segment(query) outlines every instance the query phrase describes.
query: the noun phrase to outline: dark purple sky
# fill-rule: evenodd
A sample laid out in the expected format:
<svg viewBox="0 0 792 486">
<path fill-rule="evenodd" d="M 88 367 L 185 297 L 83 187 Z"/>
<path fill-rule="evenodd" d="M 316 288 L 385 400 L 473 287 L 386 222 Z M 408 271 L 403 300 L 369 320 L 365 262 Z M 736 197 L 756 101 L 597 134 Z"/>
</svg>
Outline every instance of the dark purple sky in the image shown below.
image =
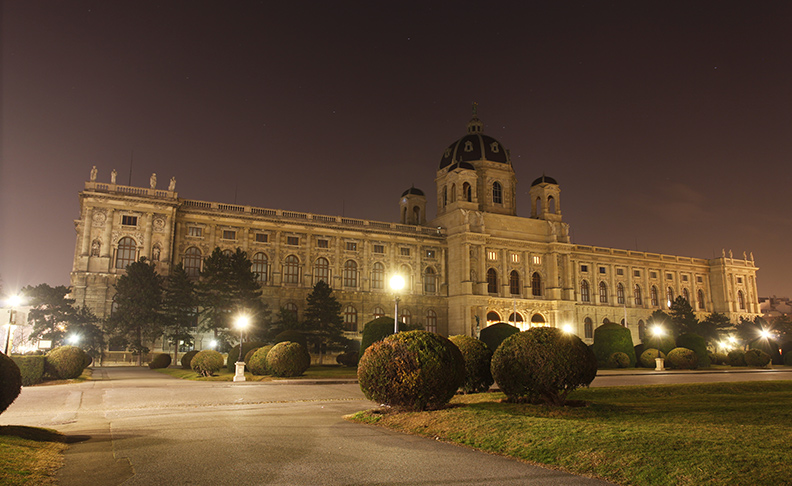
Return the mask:
<svg viewBox="0 0 792 486">
<path fill-rule="evenodd" d="M 79 193 L 94 164 L 105 182 L 114 167 L 125 184 L 133 151 L 132 185 L 144 186 L 155 171 L 162 187 L 174 175 L 180 197 L 251 205 L 388 221 L 398 218 L 398 196 L 412 184 L 426 191 L 434 216 L 435 172 L 444 149 L 463 134 L 475 100 L 486 132 L 510 149 L 518 179 L 518 214 L 529 215 L 529 183 L 544 172 L 560 181 L 564 221 L 571 223 L 573 243 L 709 258 L 731 248 L 736 257 L 752 250 L 759 268 L 759 293 L 792 296 L 790 163 L 792 151 L 792 2 L 481 2 L 261 2 L 23 1 L 2 3 L 2 161 L 0 207 L 0 274 L 7 292 L 31 283 L 68 284 L 73 257 Z"/>
</svg>

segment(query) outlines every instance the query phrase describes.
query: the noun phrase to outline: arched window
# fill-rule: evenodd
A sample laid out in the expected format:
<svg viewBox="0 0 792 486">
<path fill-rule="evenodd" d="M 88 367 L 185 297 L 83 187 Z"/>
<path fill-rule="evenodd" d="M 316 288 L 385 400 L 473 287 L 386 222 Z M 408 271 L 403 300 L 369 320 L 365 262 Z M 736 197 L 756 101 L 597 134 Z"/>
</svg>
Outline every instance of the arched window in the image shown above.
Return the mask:
<svg viewBox="0 0 792 486">
<path fill-rule="evenodd" d="M 494 294 L 498 292 L 498 280 L 497 271 L 490 267 L 487 271 L 487 289 L 488 293 Z"/>
<path fill-rule="evenodd" d="M 184 269 L 188 276 L 193 277 L 198 277 L 201 269 L 202 257 L 201 251 L 196 247 L 191 247 L 186 250 L 182 261 Z"/>
<path fill-rule="evenodd" d="M 537 197 L 536 202 L 536 212 L 537 216 L 540 216 L 542 213 L 542 199 Z"/>
<path fill-rule="evenodd" d="M 287 303 L 283 306 L 284 310 L 292 314 L 293 318 L 297 321 L 298 315 L 298 309 L 296 305 L 296 304 L 290 302 L 288 303 Z"/>
<path fill-rule="evenodd" d="M 608 301 L 607 284 L 603 281 L 602 280 L 599 284 L 599 302 L 602 303 L 607 303 Z"/>
<path fill-rule="evenodd" d="M 634 288 L 634 297 L 635 305 L 637 306 L 641 306 L 642 304 L 642 296 L 641 289 L 640 285 L 636 284 Z"/>
<path fill-rule="evenodd" d="M 585 280 L 583 280 L 580 285 L 580 297 L 582 302 L 590 302 L 590 288 L 589 283 Z"/>
<path fill-rule="evenodd" d="M 356 288 L 357 286 L 357 269 L 358 267 L 356 262 L 352 260 L 349 260 L 345 262 L 343 269 L 343 287 Z"/>
<path fill-rule="evenodd" d="M 556 202 L 554 197 L 553 196 L 549 196 L 547 202 L 547 211 L 552 214 L 556 214 Z"/>
<path fill-rule="evenodd" d="M 135 262 L 137 249 L 135 240 L 129 237 L 124 237 L 119 240 L 116 255 L 116 269 L 124 269 L 131 263 Z"/>
<path fill-rule="evenodd" d="M 452 203 L 456 201 L 456 185 L 454 184 L 452 184 L 451 189 L 450 200 Z"/>
<path fill-rule="evenodd" d="M 625 304 L 625 297 L 624 288 L 622 284 L 623 283 L 618 283 L 617 288 L 617 303 L 622 305 Z"/>
<path fill-rule="evenodd" d="M 349 305 L 344 308 L 344 327 L 346 331 L 357 332 L 357 311 L 354 306 Z"/>
<path fill-rule="evenodd" d="M 592 339 L 593 337 L 593 322 L 590 317 L 586 317 L 584 321 L 584 337 L 587 339 Z"/>
<path fill-rule="evenodd" d="M 646 326 L 644 321 L 639 319 L 638 324 L 639 339 L 642 343 L 646 338 Z"/>
<path fill-rule="evenodd" d="M 251 271 L 256 274 L 256 280 L 260 283 L 266 283 L 268 275 L 268 259 L 265 253 L 259 252 L 254 255 L 252 261 Z"/>
<path fill-rule="evenodd" d="M 668 286 L 666 295 L 667 303 L 668 307 L 670 308 L 674 300 L 674 293 L 672 288 Z"/>
<path fill-rule="evenodd" d="M 525 322 L 523 316 L 518 312 L 516 313 L 512 312 L 509 317 L 508 322 L 513 323 L 521 323 Z"/>
<path fill-rule="evenodd" d="M 509 283 L 510 291 L 511 295 L 520 295 L 520 278 L 519 273 L 515 270 L 511 270 L 509 277 Z"/>
<path fill-rule="evenodd" d="M 378 306 L 373 309 L 372 314 L 374 319 L 381 318 L 379 317 L 384 317 L 385 313 L 383 309 Z"/>
<path fill-rule="evenodd" d="M 447 205 L 448 197 L 448 193 L 447 186 L 444 186 L 442 192 L 442 199 L 441 203 L 442 207 L 445 207 Z"/>
<path fill-rule="evenodd" d="M 414 221 L 413 219 L 413 224 L 417 225 L 421 224 L 420 209 L 418 206 L 414 206 L 416 207 L 413 207 L 413 215 Z"/>
<path fill-rule="evenodd" d="M 541 314 L 537 313 L 531 317 L 531 325 L 534 326 L 546 326 L 547 324 L 545 318 Z"/>
<path fill-rule="evenodd" d="M 704 294 L 703 292 L 700 288 L 697 292 L 697 296 L 698 306 L 699 309 L 705 309 Z"/>
<path fill-rule="evenodd" d="M 503 198 L 502 187 L 500 183 L 496 181 L 497 182 L 493 182 L 492 189 L 492 196 L 494 204 L 503 204 Z"/>
<path fill-rule="evenodd" d="M 683 298 L 689 303 L 690 303 L 689 292 L 687 288 L 683 288 L 682 295 Z"/>
<path fill-rule="evenodd" d="M 532 296 L 542 296 L 542 282 L 541 275 L 537 272 L 532 273 Z"/>
<path fill-rule="evenodd" d="M 289 255 L 284 259 L 283 272 L 283 283 L 288 284 L 298 284 L 300 280 L 299 277 L 299 259 L 294 255 Z"/>
<path fill-rule="evenodd" d="M 469 183 L 465 182 L 462 187 L 463 187 L 463 196 L 464 200 L 468 202 L 472 202 L 472 195 L 471 186 Z"/>
<path fill-rule="evenodd" d="M 432 267 L 427 267 L 425 271 L 424 278 L 424 292 L 428 294 L 434 294 L 436 291 L 437 283 L 437 275 Z"/>
<path fill-rule="evenodd" d="M 744 297 L 742 290 L 739 290 L 737 293 L 738 306 L 740 310 L 744 310 L 746 309 Z"/>
<path fill-rule="evenodd" d="M 323 281 L 328 284 L 330 284 L 330 280 L 329 275 L 330 267 L 329 262 L 325 257 L 320 257 L 315 260 L 313 271 L 313 284 L 316 285 L 319 281 Z"/>
<path fill-rule="evenodd" d="M 651 304 L 652 306 L 657 307 L 659 306 L 659 300 L 658 291 L 657 287 L 653 285 L 650 290 L 650 294 Z"/>
<path fill-rule="evenodd" d="M 384 282 L 385 268 L 382 263 L 376 262 L 372 268 L 372 289 L 384 289 Z"/>
<path fill-rule="evenodd" d="M 431 310 L 427 310 L 425 318 L 425 330 L 431 332 L 437 332 L 437 315 L 435 311 L 430 309 Z"/>
<path fill-rule="evenodd" d="M 404 324 L 406 325 L 410 325 L 411 323 L 411 313 L 409 309 L 400 307 L 400 312 L 399 321 Z"/>
<path fill-rule="evenodd" d="M 489 311 L 487 314 L 486 318 L 488 323 L 496 323 L 501 321 L 500 315 L 497 312 L 493 311 Z"/>
</svg>

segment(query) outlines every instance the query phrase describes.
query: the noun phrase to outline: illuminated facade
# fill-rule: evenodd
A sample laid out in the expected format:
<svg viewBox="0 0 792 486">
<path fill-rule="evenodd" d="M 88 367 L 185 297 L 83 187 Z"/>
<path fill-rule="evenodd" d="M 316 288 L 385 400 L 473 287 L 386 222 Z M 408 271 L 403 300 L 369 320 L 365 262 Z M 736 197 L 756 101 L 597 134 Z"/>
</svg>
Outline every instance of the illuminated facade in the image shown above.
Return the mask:
<svg viewBox="0 0 792 486">
<path fill-rule="evenodd" d="M 157 189 L 154 175 L 149 188 L 131 187 L 96 181 L 95 169 L 80 196 L 80 218 L 75 221 L 77 236 L 71 280 L 73 298 L 104 316 L 111 313 L 114 283 L 127 264 L 143 256 L 155 262 L 160 273 L 166 275 L 172 265 L 181 262 L 190 274 L 197 276 L 204 258 L 216 247 L 232 250 L 238 247 L 247 252 L 263 288 L 263 298 L 272 310 L 287 306 L 302 316 L 306 297 L 317 280 L 328 281 L 341 305 L 349 336 L 356 336 L 368 320 L 384 314 L 392 315 L 394 296 L 387 283 L 390 275 L 400 272 L 408 282 L 401 294 L 400 318 L 446 335 L 463 334 L 474 335 L 490 322 L 509 321 L 523 328 L 533 325 L 568 326 L 589 342 L 594 328 L 605 320 L 626 323 L 638 343 L 639 328 L 655 309 L 666 310 L 676 295 L 686 297 L 700 317 L 716 310 L 736 321 L 741 316 L 752 318 L 759 313 L 754 257 L 733 258 L 731 254 L 710 260 L 572 244 L 568 224 L 562 220 L 560 185 L 551 177 L 541 176 L 530 185 L 531 217 L 516 215 L 517 182 L 508 151 L 497 141 L 483 133 L 483 123 L 474 115 L 464 135 L 444 151 L 436 175 L 437 217 L 427 220 L 425 193 L 412 187 L 399 197 L 400 222 L 384 222 L 178 198 L 174 179 L 167 190 Z"/>
</svg>

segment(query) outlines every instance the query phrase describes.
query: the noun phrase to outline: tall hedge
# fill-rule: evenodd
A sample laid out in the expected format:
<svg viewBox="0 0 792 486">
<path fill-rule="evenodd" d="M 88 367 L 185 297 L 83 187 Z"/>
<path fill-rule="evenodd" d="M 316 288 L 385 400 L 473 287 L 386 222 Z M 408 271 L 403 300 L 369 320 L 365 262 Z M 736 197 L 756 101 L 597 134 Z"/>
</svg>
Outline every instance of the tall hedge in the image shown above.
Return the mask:
<svg viewBox="0 0 792 486">
<path fill-rule="evenodd" d="M 635 367 L 636 359 L 634 347 L 631 333 L 629 329 L 616 323 L 608 322 L 595 329 L 592 349 L 597 360 L 599 367 L 604 368 L 608 368 L 608 361 L 612 354 L 617 352 L 621 352 L 627 355 L 630 367 Z"/>
<path fill-rule="evenodd" d="M 693 350 L 695 352 L 698 359 L 698 367 L 703 368 L 708 368 L 711 364 L 711 360 L 707 348 L 706 340 L 702 336 L 692 333 L 686 333 L 678 336 L 676 342 L 676 346 Z"/>
<path fill-rule="evenodd" d="M 564 405 L 568 393 L 581 386 L 588 386 L 597 374 L 597 360 L 590 348 L 575 335 L 565 333 L 556 328 L 544 327 L 537 327 L 511 336 L 504 341 L 495 352 L 492 359 L 492 370 L 493 376 L 501 389 L 510 401 L 544 402 L 551 405 Z"/>
<path fill-rule="evenodd" d="M 41 355 L 37 355 L 35 356 L 11 356 L 12 360 L 16 363 L 20 371 L 23 386 L 31 386 L 42 382 L 45 369 L 45 357 Z"/>
<path fill-rule="evenodd" d="M 520 332 L 519 328 L 503 322 L 493 324 L 481 329 L 479 339 L 486 344 L 489 349 L 494 353 L 502 342 L 509 337 Z"/>
<path fill-rule="evenodd" d="M 371 344 L 361 358 L 358 367 L 358 378 L 361 389 L 367 398 L 376 402 L 404 409 L 417 411 L 445 406 L 464 382 L 465 372 L 464 360 L 458 348 L 446 338 L 428 331 L 414 330 L 396 334 Z"/>
<path fill-rule="evenodd" d="M 491 372 L 491 365 L 492 351 L 481 341 L 472 337 L 464 335 L 450 336 L 449 339 L 460 351 L 464 360 L 465 368 L 465 379 L 461 389 L 466 393 L 471 393 L 486 392 L 494 381 Z"/>
<path fill-rule="evenodd" d="M 0 413 L 4 412 L 17 397 L 20 393 L 22 385 L 22 379 L 19 367 L 12 359 L 4 354 L 0 354 Z"/>
</svg>

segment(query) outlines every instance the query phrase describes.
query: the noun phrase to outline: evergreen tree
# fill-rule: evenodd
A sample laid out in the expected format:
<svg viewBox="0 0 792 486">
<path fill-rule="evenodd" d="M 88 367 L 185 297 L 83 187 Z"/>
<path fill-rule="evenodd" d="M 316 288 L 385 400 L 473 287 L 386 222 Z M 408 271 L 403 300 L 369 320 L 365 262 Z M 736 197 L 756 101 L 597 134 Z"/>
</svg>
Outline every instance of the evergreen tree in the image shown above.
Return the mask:
<svg viewBox="0 0 792 486">
<path fill-rule="evenodd" d="M 670 316 L 672 320 L 670 324 L 673 326 L 673 332 L 675 336 L 686 333 L 695 333 L 698 329 L 698 321 L 688 300 L 681 296 L 678 296 L 671 305 L 670 310 Z"/>
<path fill-rule="evenodd" d="M 193 345 L 193 337 L 191 330 L 196 323 L 197 301 L 194 285 L 180 262 L 174 267 L 169 276 L 163 295 L 163 315 L 166 338 L 170 344 L 174 345 L 174 352 L 173 363 L 178 363 L 178 354 L 180 342 L 188 346 Z"/>
<path fill-rule="evenodd" d="M 726 315 L 714 311 L 699 322 L 698 332 L 695 332 L 705 338 L 710 343 L 714 343 L 718 341 L 730 330 L 734 328 L 734 326 Z"/>
<path fill-rule="evenodd" d="M 69 293 L 69 288 L 65 286 L 52 287 L 47 284 L 41 284 L 34 287 L 28 286 L 22 291 L 31 307 L 28 317 L 28 321 L 34 323 L 30 338 L 37 339 L 51 340 L 53 348 L 62 345 L 67 332 L 67 328 L 75 312 L 73 305 L 75 301 L 65 296 Z"/>
<path fill-rule="evenodd" d="M 115 285 L 116 293 L 115 300 L 116 308 L 113 314 L 108 320 L 108 329 L 127 340 L 129 349 L 137 355 L 137 365 L 141 364 L 143 354 L 148 353 L 149 349 L 145 344 L 152 342 L 162 334 L 161 302 L 162 298 L 162 277 L 156 273 L 154 266 L 148 263 L 145 258 L 141 258 L 139 262 L 134 262 L 127 266 L 126 273 L 119 278 Z"/>
<path fill-rule="evenodd" d="M 343 347 L 348 340 L 343 335 L 343 319 L 341 315 L 341 305 L 332 294 L 332 290 L 325 282 L 320 280 L 315 286 L 307 298 L 307 304 L 303 326 L 309 342 L 316 352 L 321 355 L 320 363 L 326 351 L 339 347 Z"/>
<path fill-rule="evenodd" d="M 79 340 L 77 346 L 82 349 L 94 359 L 100 358 L 105 345 L 104 333 L 98 324 L 100 320 L 87 306 L 81 306 L 72 313 L 67 329 L 68 335 L 77 337 Z"/>
</svg>

